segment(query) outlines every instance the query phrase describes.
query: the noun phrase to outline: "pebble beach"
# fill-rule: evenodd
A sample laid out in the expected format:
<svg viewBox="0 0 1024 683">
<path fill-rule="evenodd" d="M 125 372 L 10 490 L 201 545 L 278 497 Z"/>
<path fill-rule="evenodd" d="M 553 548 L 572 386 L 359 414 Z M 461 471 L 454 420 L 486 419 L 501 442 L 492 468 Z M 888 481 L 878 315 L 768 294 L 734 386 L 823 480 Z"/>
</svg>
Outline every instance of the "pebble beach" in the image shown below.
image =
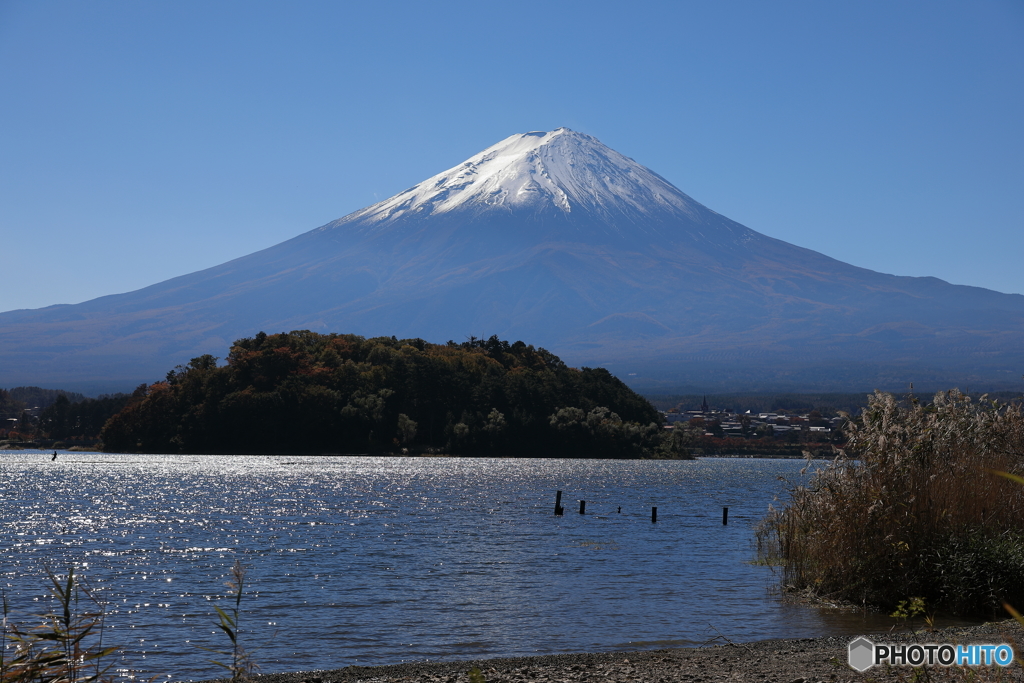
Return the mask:
<svg viewBox="0 0 1024 683">
<path fill-rule="evenodd" d="M 336 670 L 254 676 L 258 683 L 480 683 L 570 683 L 598 682 L 615 683 L 711 683 L 717 681 L 750 681 L 760 683 L 837 683 L 849 681 L 901 682 L 932 681 L 1024 681 L 1020 660 L 1024 641 L 1024 628 L 1011 619 L 974 626 L 904 633 L 866 634 L 875 642 L 900 643 L 1010 643 L 1017 658 L 1011 666 L 949 667 L 935 666 L 917 670 L 910 666 L 872 667 L 861 674 L 847 665 L 848 636 L 738 643 L 724 642 L 706 647 L 623 652 L 569 654 L 471 661 L 407 663 L 374 667 L 354 666 Z"/>
</svg>

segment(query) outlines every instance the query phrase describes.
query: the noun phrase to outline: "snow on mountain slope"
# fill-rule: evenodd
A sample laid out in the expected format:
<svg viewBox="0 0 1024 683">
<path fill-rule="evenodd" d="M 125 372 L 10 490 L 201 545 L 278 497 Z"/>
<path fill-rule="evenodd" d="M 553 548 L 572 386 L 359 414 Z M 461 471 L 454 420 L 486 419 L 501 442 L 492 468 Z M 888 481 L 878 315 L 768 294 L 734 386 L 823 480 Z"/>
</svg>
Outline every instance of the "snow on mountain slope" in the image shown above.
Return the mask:
<svg viewBox="0 0 1024 683">
<path fill-rule="evenodd" d="M 323 228 L 329 229 L 343 223 L 389 224 L 401 218 L 424 218 L 459 212 L 477 215 L 500 210 L 514 215 L 553 212 L 570 216 L 586 212 L 588 221 L 597 221 L 621 234 L 626 224 L 632 229 L 657 226 L 669 218 L 689 222 L 704 222 L 709 211 L 647 168 L 609 148 L 593 137 L 563 127 L 550 132 L 535 131 L 511 136 L 475 155 L 466 161 L 388 199 L 349 215 Z"/>
</svg>

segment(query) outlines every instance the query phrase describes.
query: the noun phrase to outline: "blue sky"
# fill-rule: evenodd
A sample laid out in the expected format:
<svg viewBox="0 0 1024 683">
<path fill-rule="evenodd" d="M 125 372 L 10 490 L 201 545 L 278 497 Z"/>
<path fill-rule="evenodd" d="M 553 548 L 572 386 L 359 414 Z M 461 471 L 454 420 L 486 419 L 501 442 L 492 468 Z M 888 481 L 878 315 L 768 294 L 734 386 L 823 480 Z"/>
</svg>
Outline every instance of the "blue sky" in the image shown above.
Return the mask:
<svg viewBox="0 0 1024 683">
<path fill-rule="evenodd" d="M 405 189 L 513 133 L 566 126 L 585 132 L 662 175 L 696 200 L 752 229 L 875 270 L 1024 293 L 1024 4 L 1017 0 L 965 2 L 532 2 L 61 2 L 0 1 L 0 311 L 75 302 L 141 287 L 263 249 Z"/>
</svg>

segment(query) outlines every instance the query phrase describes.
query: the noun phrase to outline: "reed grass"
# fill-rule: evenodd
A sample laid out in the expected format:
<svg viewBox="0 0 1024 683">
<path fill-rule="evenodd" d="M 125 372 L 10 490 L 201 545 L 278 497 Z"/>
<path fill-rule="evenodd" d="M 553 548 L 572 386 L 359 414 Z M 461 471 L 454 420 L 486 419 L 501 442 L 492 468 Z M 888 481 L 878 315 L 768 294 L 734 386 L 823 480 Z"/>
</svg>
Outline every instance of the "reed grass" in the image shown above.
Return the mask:
<svg viewBox="0 0 1024 683">
<path fill-rule="evenodd" d="M 1024 605 L 1024 488 L 993 472 L 998 470 L 1019 478 L 1024 472 L 1024 416 L 1019 405 L 1005 405 L 982 398 L 978 402 L 956 390 L 937 394 L 929 404 L 910 396 L 902 402 L 890 394 L 876 392 L 857 420 L 850 422 L 848 445 L 827 468 L 815 475 L 807 486 L 794 488 L 784 509 L 772 510 L 756 532 L 760 556 L 781 563 L 784 583 L 800 589 L 811 588 L 819 594 L 888 608 L 919 597 L 930 609 L 960 614 L 995 614 L 1005 602 Z"/>
<path fill-rule="evenodd" d="M 231 644 L 230 650 L 222 651 L 203 648 L 225 656 L 224 661 L 210 660 L 215 664 L 228 670 L 231 674 L 231 683 L 241 683 L 248 680 L 259 667 L 248 652 L 242 646 L 240 637 L 241 633 L 239 626 L 241 613 L 240 608 L 245 585 L 246 569 L 240 561 L 236 560 L 231 571 L 232 578 L 226 583 L 229 597 L 233 598 L 233 606 L 226 610 L 218 606 L 214 607 L 218 616 L 218 626 L 228 637 Z"/>
<path fill-rule="evenodd" d="M 114 680 L 109 672 L 113 665 L 110 656 L 116 652 L 116 648 L 103 646 L 105 611 L 103 606 L 86 584 L 70 569 L 64 578 L 47 569 L 46 573 L 56 608 L 39 616 L 41 623 L 34 628 L 25 629 L 11 622 L 7 598 L 3 596 L 3 631 L 0 637 L 0 680 L 4 683 L 83 683 L 104 682 Z M 14 644 L 13 656 L 7 657 L 7 645 Z"/>
<path fill-rule="evenodd" d="M 111 672 L 119 648 L 103 645 L 106 614 L 104 606 L 87 584 L 72 568 L 62 577 L 45 568 L 55 609 L 36 616 L 39 625 L 29 628 L 22 627 L 13 620 L 6 593 L 0 591 L 3 618 L 0 622 L 0 683 L 112 683 L 124 679 Z M 215 664 L 229 670 L 232 683 L 246 682 L 259 667 L 241 642 L 240 620 L 246 573 L 245 567 L 237 560 L 231 570 L 231 579 L 226 583 L 232 604 L 227 610 L 215 605 L 218 628 L 228 636 L 231 646 L 228 650 L 202 649 L 223 655 L 223 661 L 211 660 Z"/>
</svg>

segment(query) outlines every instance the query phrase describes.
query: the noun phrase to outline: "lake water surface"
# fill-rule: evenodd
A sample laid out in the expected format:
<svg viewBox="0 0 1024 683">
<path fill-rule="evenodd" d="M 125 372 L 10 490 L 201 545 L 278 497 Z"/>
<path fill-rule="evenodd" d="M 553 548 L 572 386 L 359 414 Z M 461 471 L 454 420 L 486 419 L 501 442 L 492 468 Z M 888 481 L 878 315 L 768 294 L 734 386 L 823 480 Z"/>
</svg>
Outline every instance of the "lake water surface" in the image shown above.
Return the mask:
<svg viewBox="0 0 1024 683">
<path fill-rule="evenodd" d="M 344 457 L 169 456 L 62 453 L 54 463 L 46 452 L 0 452 L 1 585 L 20 622 L 46 605 L 45 566 L 61 574 L 73 564 L 110 604 L 108 642 L 125 646 L 124 666 L 147 678 L 202 679 L 223 675 L 200 647 L 225 648 L 228 639 L 217 631 L 214 603 L 226 608 L 224 583 L 236 558 L 250 570 L 240 626 L 264 673 L 427 660 L 696 646 L 721 636 L 737 641 L 863 632 L 889 625 L 875 617 L 832 613 L 784 604 L 768 589 L 777 582 L 770 568 L 754 565 L 753 526 L 791 482 L 801 481 L 801 460 L 713 459 L 662 461 Z M 555 490 L 563 490 L 564 517 L 553 516 Z M 728 527 L 721 524 L 722 506 L 730 507 Z M 650 522 L 651 506 L 658 506 L 658 523 Z M 578 499 L 586 500 L 586 515 L 578 514 Z"/>
</svg>

